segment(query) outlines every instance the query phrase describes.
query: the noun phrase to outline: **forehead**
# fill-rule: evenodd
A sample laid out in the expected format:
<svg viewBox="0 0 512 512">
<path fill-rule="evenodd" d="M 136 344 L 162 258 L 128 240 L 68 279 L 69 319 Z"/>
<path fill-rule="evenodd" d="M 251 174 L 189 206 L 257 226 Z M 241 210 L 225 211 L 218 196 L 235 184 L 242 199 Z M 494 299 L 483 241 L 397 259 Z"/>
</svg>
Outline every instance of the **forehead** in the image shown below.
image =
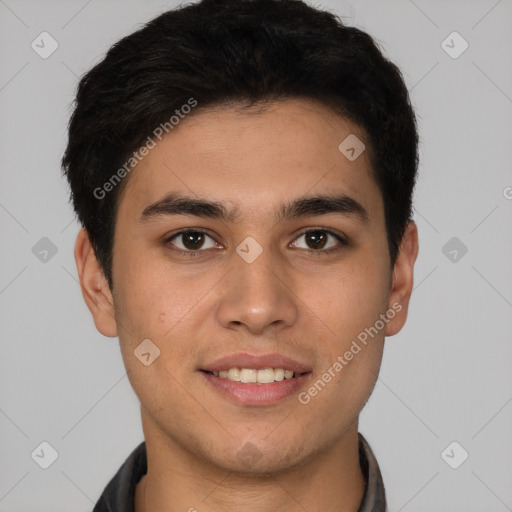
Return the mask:
<svg viewBox="0 0 512 512">
<path fill-rule="evenodd" d="M 262 208 L 311 193 L 315 194 L 342 193 L 363 204 L 372 217 L 379 214 L 382 207 L 380 192 L 372 176 L 368 151 L 364 132 L 357 126 L 326 107 L 315 102 L 294 99 L 272 103 L 265 108 L 241 109 L 237 106 L 200 110 L 185 118 L 143 158 L 133 170 L 122 194 L 119 208 L 140 214 L 148 205 L 157 201 L 170 192 L 176 191 L 189 196 L 205 197 L 224 202 L 237 212 L 237 219 L 256 213 Z M 354 159 L 352 148 L 361 154 Z"/>
</svg>

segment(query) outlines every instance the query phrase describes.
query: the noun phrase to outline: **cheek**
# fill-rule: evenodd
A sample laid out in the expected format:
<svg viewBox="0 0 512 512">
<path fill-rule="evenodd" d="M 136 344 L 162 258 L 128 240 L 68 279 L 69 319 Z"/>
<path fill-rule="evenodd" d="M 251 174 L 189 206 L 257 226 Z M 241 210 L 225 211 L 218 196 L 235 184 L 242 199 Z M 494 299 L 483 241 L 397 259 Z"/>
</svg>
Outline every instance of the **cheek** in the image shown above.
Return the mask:
<svg viewBox="0 0 512 512">
<path fill-rule="evenodd" d="M 197 278 L 179 278 L 170 270 L 168 265 L 147 261 L 132 254 L 131 258 L 119 263 L 118 274 L 121 278 L 116 284 L 115 302 L 120 344 L 124 363 L 133 376 L 132 385 L 140 398 L 140 392 L 151 397 L 152 389 L 159 381 L 169 383 L 173 376 L 181 381 L 185 380 L 195 360 L 197 349 L 194 345 L 194 322 L 202 305 L 201 298 L 204 294 L 203 288 L 198 286 Z M 156 348 L 149 344 L 149 352 L 154 351 L 159 357 L 147 367 L 135 356 L 134 351 L 139 351 L 138 346 L 148 338 Z"/>
<path fill-rule="evenodd" d="M 194 299 L 194 294 L 187 286 L 179 285 L 173 277 L 168 268 L 159 268 L 157 264 L 142 255 L 133 254 L 128 258 L 119 262 L 117 269 L 119 278 L 116 283 L 115 301 L 116 305 L 116 319 L 125 325 L 131 337 L 142 336 L 162 339 L 186 313 Z"/>
<path fill-rule="evenodd" d="M 362 330 L 373 325 L 379 317 L 387 309 L 389 290 L 388 273 L 374 263 L 365 265 L 359 264 L 345 267 L 338 273 L 332 273 L 322 290 L 317 296 L 320 310 L 322 310 L 320 304 L 323 300 L 327 325 L 344 340 L 356 337 Z"/>
<path fill-rule="evenodd" d="M 193 354 L 192 349 L 187 342 L 190 337 L 185 328 L 187 313 L 192 307 L 191 302 L 195 298 L 189 296 L 171 283 L 166 283 L 164 276 L 154 269 L 148 267 L 134 271 L 126 270 L 127 279 L 119 286 L 116 299 L 116 322 L 124 327 L 119 330 L 120 349 L 130 382 L 141 403 L 157 417 L 161 408 L 172 410 L 180 401 L 185 399 L 183 388 L 179 383 L 186 385 Z"/>
<path fill-rule="evenodd" d="M 388 261 L 369 252 L 349 268 L 344 269 L 343 274 L 333 280 L 330 286 L 332 301 L 330 313 L 330 320 L 337 337 L 336 342 L 331 345 L 329 367 L 336 375 L 332 398 L 337 403 L 344 403 L 348 408 L 354 407 L 354 414 L 358 413 L 358 407 L 362 407 L 370 395 L 375 385 L 381 363 L 386 327 L 390 320 L 387 314 L 388 304 L 390 272 L 386 266 Z M 332 369 L 337 360 L 338 364 Z"/>
</svg>

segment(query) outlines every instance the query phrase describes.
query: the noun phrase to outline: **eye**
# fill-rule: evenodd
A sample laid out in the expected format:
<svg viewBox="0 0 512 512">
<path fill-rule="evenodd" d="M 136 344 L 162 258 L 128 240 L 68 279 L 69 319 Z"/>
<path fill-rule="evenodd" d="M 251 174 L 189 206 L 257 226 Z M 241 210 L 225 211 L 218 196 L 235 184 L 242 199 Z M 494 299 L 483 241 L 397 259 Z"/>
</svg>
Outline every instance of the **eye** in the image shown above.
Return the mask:
<svg viewBox="0 0 512 512">
<path fill-rule="evenodd" d="M 293 242 L 292 246 L 307 250 L 313 252 L 330 252 L 338 250 L 343 246 L 348 244 L 341 236 L 328 230 L 322 229 L 313 229 L 302 233 L 296 240 L 303 238 L 306 245 L 300 245 L 295 242 Z M 329 245 L 329 239 L 331 243 Z"/>
<path fill-rule="evenodd" d="M 207 249 L 215 248 L 216 244 L 217 244 L 212 237 L 203 231 L 193 230 L 183 230 L 166 239 L 165 244 L 170 243 L 183 252 L 193 253 L 199 251 Z M 211 242 L 204 244 L 209 239 Z"/>
</svg>

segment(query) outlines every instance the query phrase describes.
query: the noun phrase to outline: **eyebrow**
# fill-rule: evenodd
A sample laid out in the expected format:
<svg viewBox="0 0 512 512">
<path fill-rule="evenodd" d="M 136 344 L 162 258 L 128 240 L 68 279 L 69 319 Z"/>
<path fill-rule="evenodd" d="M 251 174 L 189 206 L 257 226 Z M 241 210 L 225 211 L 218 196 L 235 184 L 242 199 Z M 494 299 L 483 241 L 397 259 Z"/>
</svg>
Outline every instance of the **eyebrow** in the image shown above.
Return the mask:
<svg viewBox="0 0 512 512">
<path fill-rule="evenodd" d="M 189 215 L 206 218 L 217 219 L 230 223 L 236 222 L 240 215 L 240 211 L 237 207 L 229 209 L 221 203 L 201 198 L 196 198 L 176 193 L 170 193 L 163 198 L 145 208 L 139 218 L 139 222 L 147 222 L 162 217 L 176 215 Z M 368 223 L 369 216 L 365 208 L 356 200 L 344 194 L 324 195 L 303 196 L 281 206 L 275 215 L 275 223 L 299 218 L 329 214 L 333 213 L 358 219 L 364 223 Z"/>
</svg>

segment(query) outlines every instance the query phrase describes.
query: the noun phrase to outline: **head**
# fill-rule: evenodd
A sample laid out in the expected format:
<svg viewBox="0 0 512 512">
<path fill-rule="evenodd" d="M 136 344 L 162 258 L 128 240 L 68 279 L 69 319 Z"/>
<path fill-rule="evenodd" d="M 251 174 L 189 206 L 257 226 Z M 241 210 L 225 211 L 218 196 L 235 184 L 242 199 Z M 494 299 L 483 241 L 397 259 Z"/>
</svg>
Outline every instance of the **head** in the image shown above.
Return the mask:
<svg viewBox="0 0 512 512">
<path fill-rule="evenodd" d="M 75 250 L 82 291 L 99 331 L 108 336 L 118 336 L 131 383 L 141 402 L 145 428 L 190 455 L 233 470 L 244 466 L 239 453 L 250 442 L 261 455 L 250 470 L 275 470 L 301 463 L 335 443 L 354 424 L 373 389 L 380 365 L 385 337 L 397 333 L 406 321 L 418 236 L 410 215 L 417 165 L 417 130 L 408 94 L 399 70 L 383 56 L 369 34 L 343 25 L 337 17 L 295 0 L 205 0 L 165 13 L 114 45 L 103 60 L 80 80 L 63 167 L 70 184 L 73 206 L 82 225 Z M 210 381 L 218 360 L 240 352 L 252 355 L 281 354 L 305 370 L 296 392 L 272 403 L 244 404 L 222 395 Z M 133 352 L 148 338 L 152 363 L 146 366 Z"/>
</svg>

